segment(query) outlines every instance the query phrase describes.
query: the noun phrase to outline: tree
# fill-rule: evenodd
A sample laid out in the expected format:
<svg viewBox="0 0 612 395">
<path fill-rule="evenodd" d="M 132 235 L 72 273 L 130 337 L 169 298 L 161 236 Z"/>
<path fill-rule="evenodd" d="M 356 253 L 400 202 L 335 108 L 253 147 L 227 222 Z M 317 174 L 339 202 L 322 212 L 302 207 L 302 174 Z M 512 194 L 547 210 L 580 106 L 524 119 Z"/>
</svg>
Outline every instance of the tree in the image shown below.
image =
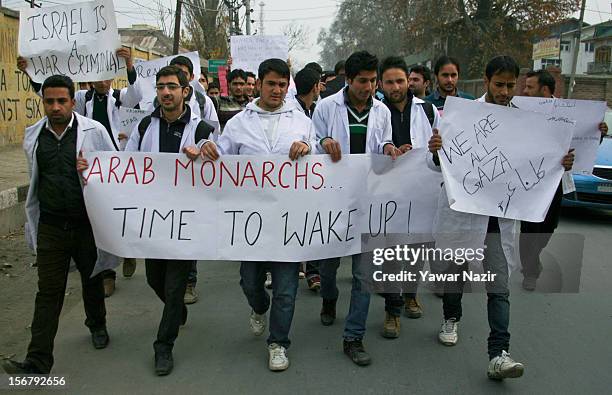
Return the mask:
<svg viewBox="0 0 612 395">
<path fill-rule="evenodd" d="M 515 57 L 520 65 L 529 65 L 533 38 L 547 35 L 548 26 L 568 17 L 580 7 L 580 0 L 381 0 L 373 3 L 365 0 L 343 0 L 333 24 L 319 35 L 319 42 L 323 48 L 321 55 L 323 62 L 330 64 L 334 56 L 345 55 L 357 49 L 369 49 L 381 57 L 393 54 L 405 56 L 429 50 L 434 58 L 444 53 L 457 57 L 462 64 L 462 77 L 481 77 L 486 63 L 493 55 L 506 54 Z"/>
<path fill-rule="evenodd" d="M 219 58 L 227 58 L 228 54 L 228 50 L 226 30 L 224 26 L 224 17 L 221 11 L 220 0 L 191 0 L 188 2 L 183 2 L 184 10 L 186 32 L 182 36 L 182 44 L 187 48 L 198 51 L 201 56 L 208 59 Z"/>
<path fill-rule="evenodd" d="M 309 44 L 311 32 L 310 29 L 302 24 L 289 24 L 282 27 L 281 31 L 284 36 L 287 37 L 288 41 L 289 52 L 295 49 L 303 49 Z"/>
</svg>

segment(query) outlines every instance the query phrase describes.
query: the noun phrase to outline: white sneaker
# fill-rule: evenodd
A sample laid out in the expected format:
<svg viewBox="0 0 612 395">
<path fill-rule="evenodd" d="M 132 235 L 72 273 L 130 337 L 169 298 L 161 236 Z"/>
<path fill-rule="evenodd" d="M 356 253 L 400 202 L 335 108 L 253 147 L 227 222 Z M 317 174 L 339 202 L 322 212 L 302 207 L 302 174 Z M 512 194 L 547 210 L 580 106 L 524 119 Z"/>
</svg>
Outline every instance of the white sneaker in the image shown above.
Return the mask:
<svg viewBox="0 0 612 395">
<path fill-rule="evenodd" d="M 276 343 L 273 343 L 268 346 L 269 354 L 269 369 L 272 371 L 282 371 L 286 370 L 289 366 L 289 360 L 287 356 L 287 351 L 285 347 L 281 346 Z"/>
<path fill-rule="evenodd" d="M 501 380 L 507 378 L 517 378 L 522 376 L 524 371 L 524 366 L 520 363 L 513 360 L 508 353 L 504 350 L 502 354 L 492 359 L 489 364 L 488 368 L 487 375 L 490 379 Z"/>
<path fill-rule="evenodd" d="M 266 328 L 266 323 L 267 319 L 265 313 L 261 315 L 257 314 L 253 311 L 252 310 L 250 317 L 250 324 L 251 330 L 255 336 L 259 336 L 262 335 Z"/>
<path fill-rule="evenodd" d="M 453 346 L 457 343 L 458 339 L 458 335 L 457 330 L 458 325 L 454 318 L 446 320 L 442 323 L 440 331 L 438 335 L 438 338 L 441 343 L 448 346 Z"/>
<path fill-rule="evenodd" d="M 272 288 L 272 277 L 270 272 L 268 272 L 266 273 L 265 288 L 270 289 Z"/>
</svg>

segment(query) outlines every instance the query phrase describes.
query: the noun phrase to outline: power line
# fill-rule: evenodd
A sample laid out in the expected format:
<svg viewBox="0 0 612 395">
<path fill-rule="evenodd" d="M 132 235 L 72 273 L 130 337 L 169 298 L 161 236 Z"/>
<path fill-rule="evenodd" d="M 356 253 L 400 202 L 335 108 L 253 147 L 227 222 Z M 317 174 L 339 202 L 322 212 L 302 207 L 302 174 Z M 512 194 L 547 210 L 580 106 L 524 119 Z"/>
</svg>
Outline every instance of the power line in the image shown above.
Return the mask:
<svg viewBox="0 0 612 395">
<path fill-rule="evenodd" d="M 303 8 L 285 9 L 281 9 L 265 10 L 268 12 L 289 12 L 298 11 L 313 10 L 320 9 L 337 8 L 337 4 L 332 6 L 323 6 L 315 7 Z"/>
<path fill-rule="evenodd" d="M 329 15 L 322 16 L 308 17 L 301 17 L 282 19 L 266 19 L 266 22 L 283 22 L 287 21 L 306 20 L 320 19 L 334 17 L 336 16 L 332 14 Z"/>
</svg>

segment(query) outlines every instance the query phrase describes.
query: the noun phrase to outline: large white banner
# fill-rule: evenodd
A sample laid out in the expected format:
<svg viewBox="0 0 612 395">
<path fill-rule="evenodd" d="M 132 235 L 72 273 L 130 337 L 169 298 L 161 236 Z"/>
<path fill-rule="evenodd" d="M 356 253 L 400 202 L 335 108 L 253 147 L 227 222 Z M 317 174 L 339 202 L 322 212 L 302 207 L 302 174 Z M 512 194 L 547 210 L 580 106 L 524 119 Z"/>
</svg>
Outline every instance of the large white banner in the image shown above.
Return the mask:
<svg viewBox="0 0 612 395">
<path fill-rule="evenodd" d="M 448 96 L 440 129 L 443 144 L 439 156 L 450 207 L 456 211 L 542 223 L 564 171 L 561 163 L 564 156 L 568 151 L 575 123 L 565 118 Z"/>
<path fill-rule="evenodd" d="M 100 0 L 96 1 L 49 7 L 24 9 L 20 11 L 19 36 L 19 54 L 28 60 L 27 72 L 34 82 L 42 83 L 49 76 L 59 74 L 68 76 L 76 82 L 98 81 L 112 79 L 126 70 L 125 60 L 116 56 L 116 50 L 121 47 L 112 0 Z"/>
<path fill-rule="evenodd" d="M 114 152 L 85 153 L 90 166 L 83 176 L 88 180 L 83 192 L 98 247 L 119 256 L 168 259 L 301 261 L 350 255 L 361 252 L 361 235 L 367 233 L 374 238 L 397 233 L 414 235 L 414 242 L 429 241 L 441 183 L 441 174 L 426 167 L 424 150 L 414 150 L 392 162 L 390 158 L 377 155 L 346 155 L 337 163 L 332 163 L 327 155 L 311 155 L 294 162 L 283 156 L 258 157 L 244 156 L 227 156 L 215 161 L 191 161 L 181 154 L 157 154 Z"/>
<path fill-rule="evenodd" d="M 575 128 L 570 148 L 575 148 L 575 160 L 572 171 L 573 173 L 584 174 L 591 174 L 596 158 L 601 136 L 598 126 L 604 119 L 607 106 L 605 102 L 601 101 L 580 100 L 553 98 L 541 98 L 517 96 L 512 99 L 512 104 L 521 109 L 543 113 L 566 118 L 575 121 Z"/>
<path fill-rule="evenodd" d="M 193 64 L 194 81 L 198 81 L 201 71 L 199 54 L 197 51 L 182 53 L 148 61 L 136 62 L 134 66 L 137 73 L 137 79 L 136 83 L 142 94 L 142 99 L 139 106 L 144 109 L 150 106 L 153 102 L 156 96 L 155 88 L 156 74 L 162 68 L 170 64 L 171 60 L 178 56 L 184 56 L 190 59 Z"/>
<path fill-rule="evenodd" d="M 287 37 L 283 36 L 231 36 L 231 41 L 230 45 L 232 60 L 231 69 L 242 69 L 246 71 L 250 71 L 257 75 L 259 64 L 265 60 L 272 58 L 277 58 L 285 61 L 289 58 L 288 51 L 288 44 Z"/>
</svg>

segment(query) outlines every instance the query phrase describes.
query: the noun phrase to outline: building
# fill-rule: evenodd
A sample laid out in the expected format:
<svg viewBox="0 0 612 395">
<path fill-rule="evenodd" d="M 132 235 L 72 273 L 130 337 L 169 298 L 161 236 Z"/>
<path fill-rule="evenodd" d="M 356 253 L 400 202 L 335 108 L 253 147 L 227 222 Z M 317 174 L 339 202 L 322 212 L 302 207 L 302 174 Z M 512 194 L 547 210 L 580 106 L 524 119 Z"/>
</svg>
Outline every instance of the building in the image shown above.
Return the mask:
<svg viewBox="0 0 612 395">
<path fill-rule="evenodd" d="M 573 18 L 551 27 L 551 34 L 539 40 L 533 44 L 533 68 L 537 70 L 552 66 L 561 68 L 561 74 L 567 75 L 571 74 L 575 40 L 578 29 L 578 21 Z M 582 75 L 596 73 L 609 72 L 610 68 L 610 43 L 612 43 L 612 21 L 608 21 L 593 25 L 583 24 L 579 47 L 576 69 L 576 75 Z M 596 47 L 601 47 L 598 58 L 596 60 Z"/>
</svg>

